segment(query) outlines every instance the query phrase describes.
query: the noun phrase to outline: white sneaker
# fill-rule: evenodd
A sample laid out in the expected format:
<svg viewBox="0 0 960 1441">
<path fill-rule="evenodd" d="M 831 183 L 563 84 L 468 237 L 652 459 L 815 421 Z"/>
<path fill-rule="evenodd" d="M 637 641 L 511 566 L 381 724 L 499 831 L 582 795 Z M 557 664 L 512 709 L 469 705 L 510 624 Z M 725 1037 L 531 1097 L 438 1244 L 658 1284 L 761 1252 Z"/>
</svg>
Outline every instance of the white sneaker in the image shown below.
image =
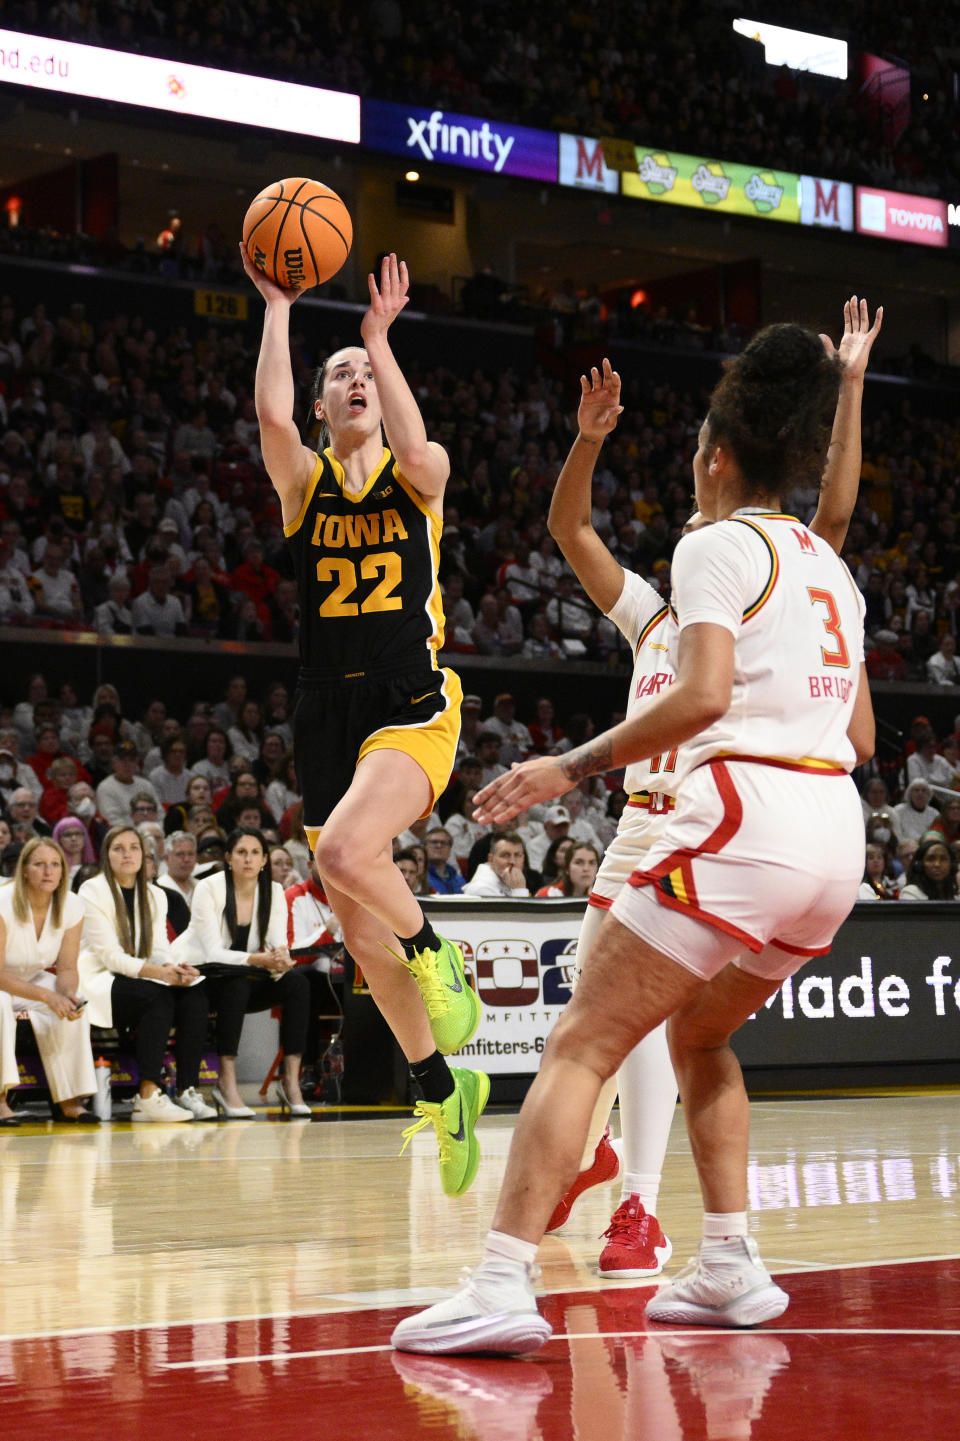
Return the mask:
<svg viewBox="0 0 960 1441">
<path fill-rule="evenodd" d="M 136 1096 L 131 1116 L 131 1122 L 155 1122 L 168 1123 L 193 1121 L 193 1116 L 189 1110 L 177 1105 L 162 1091 L 158 1090 L 149 1097 Z"/>
<path fill-rule="evenodd" d="M 789 1296 L 775 1284 L 761 1261 L 756 1243 L 751 1237 L 738 1237 L 722 1242 L 701 1242 L 698 1254 L 672 1284 L 661 1288 L 646 1306 L 646 1318 L 657 1322 L 737 1327 L 754 1325 L 779 1317 L 789 1305 Z"/>
<path fill-rule="evenodd" d="M 429 1354 L 495 1353 L 509 1355 L 519 1354 L 538 1348 L 552 1335 L 552 1327 L 539 1313 L 531 1282 L 536 1269 L 515 1262 L 483 1262 L 452 1297 L 400 1322 L 392 1334 L 391 1343 L 398 1350 Z"/>
<path fill-rule="evenodd" d="M 201 1121 L 216 1120 L 218 1115 L 217 1110 L 205 1102 L 202 1096 L 195 1087 L 189 1087 L 175 1096 L 175 1105 L 185 1109 L 190 1112 L 194 1119 Z"/>
</svg>

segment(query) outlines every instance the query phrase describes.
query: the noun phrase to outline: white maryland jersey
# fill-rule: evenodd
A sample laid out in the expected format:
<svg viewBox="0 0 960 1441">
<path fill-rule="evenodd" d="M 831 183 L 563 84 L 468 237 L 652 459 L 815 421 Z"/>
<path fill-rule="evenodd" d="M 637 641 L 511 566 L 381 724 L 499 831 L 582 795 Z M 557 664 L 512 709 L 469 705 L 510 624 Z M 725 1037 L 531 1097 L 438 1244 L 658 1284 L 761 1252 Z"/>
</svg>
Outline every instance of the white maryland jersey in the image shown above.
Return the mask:
<svg viewBox="0 0 960 1441">
<path fill-rule="evenodd" d="M 679 541 L 672 564 L 672 608 L 678 622 L 669 639 L 674 666 L 680 633 L 689 625 L 706 622 L 723 626 L 735 637 L 735 666 L 731 704 L 725 716 L 683 745 L 678 769 L 685 773 L 716 755 L 747 756 L 810 771 L 850 771 L 857 761 L 848 733 L 863 656 L 864 602 L 847 568 L 829 545 L 792 516 L 744 508 L 727 520 L 692 533 Z"/>
<path fill-rule="evenodd" d="M 636 573 L 624 569 L 624 583 L 621 595 L 606 616 L 616 625 L 630 645 L 635 658 L 626 712 L 629 717 L 650 700 L 663 693 L 673 682 L 675 674 L 668 652 L 668 631 L 676 630 L 674 621 L 660 594 Z M 669 795 L 676 794 L 676 751 L 671 751 L 667 757 L 658 756 L 627 766 L 624 779 L 624 788 L 629 796 L 644 791 Z"/>
</svg>

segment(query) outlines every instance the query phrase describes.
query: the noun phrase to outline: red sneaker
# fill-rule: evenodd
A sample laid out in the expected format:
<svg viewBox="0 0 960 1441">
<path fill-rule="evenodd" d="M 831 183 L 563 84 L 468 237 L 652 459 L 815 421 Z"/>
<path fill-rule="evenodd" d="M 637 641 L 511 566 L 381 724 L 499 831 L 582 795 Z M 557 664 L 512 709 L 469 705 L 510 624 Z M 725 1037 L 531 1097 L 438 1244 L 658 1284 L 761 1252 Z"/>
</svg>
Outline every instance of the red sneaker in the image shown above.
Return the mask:
<svg viewBox="0 0 960 1441">
<path fill-rule="evenodd" d="M 609 1240 L 599 1259 L 599 1273 L 601 1277 L 616 1279 L 651 1277 L 660 1273 L 672 1254 L 672 1245 L 663 1232 L 655 1216 L 647 1214 L 637 1196 L 633 1195 L 623 1200 L 613 1215 L 609 1226 L 603 1234 Z"/>
<path fill-rule="evenodd" d="M 546 1232 L 551 1233 L 561 1228 L 568 1221 L 573 1205 L 584 1192 L 594 1186 L 614 1181 L 620 1173 L 620 1159 L 610 1140 L 610 1130 L 609 1125 L 597 1145 L 593 1162 L 587 1169 L 580 1172 L 555 1208 L 547 1225 Z"/>
</svg>

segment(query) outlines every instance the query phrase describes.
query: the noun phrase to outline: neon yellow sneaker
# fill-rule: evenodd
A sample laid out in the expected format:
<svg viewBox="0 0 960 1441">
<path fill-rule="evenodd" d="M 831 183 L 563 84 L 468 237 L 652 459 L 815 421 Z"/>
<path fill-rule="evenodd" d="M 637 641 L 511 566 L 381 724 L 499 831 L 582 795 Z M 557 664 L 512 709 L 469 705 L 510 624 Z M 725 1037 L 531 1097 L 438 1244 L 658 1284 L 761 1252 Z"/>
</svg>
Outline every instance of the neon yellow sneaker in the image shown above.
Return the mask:
<svg viewBox="0 0 960 1441">
<path fill-rule="evenodd" d="M 475 1135 L 474 1127 L 488 1100 L 490 1088 L 489 1077 L 483 1072 L 451 1068 L 455 1089 L 443 1102 L 435 1103 L 420 1101 L 415 1105 L 414 1114 L 418 1119 L 403 1131 L 404 1142 L 400 1154 L 406 1150 L 412 1138 L 429 1124 L 433 1124 L 438 1142 L 438 1156 L 442 1186 L 445 1194 L 451 1197 L 463 1195 L 476 1177 L 480 1156 L 480 1147 Z"/>
<path fill-rule="evenodd" d="M 481 1003 L 465 975 L 462 951 L 453 943 L 441 938 L 440 950 L 436 952 L 429 949 L 416 953 L 412 959 L 403 961 L 417 982 L 427 1010 L 431 1031 L 438 1051 L 444 1055 L 455 1053 L 470 1040 L 478 1028 L 482 1012 Z"/>
</svg>

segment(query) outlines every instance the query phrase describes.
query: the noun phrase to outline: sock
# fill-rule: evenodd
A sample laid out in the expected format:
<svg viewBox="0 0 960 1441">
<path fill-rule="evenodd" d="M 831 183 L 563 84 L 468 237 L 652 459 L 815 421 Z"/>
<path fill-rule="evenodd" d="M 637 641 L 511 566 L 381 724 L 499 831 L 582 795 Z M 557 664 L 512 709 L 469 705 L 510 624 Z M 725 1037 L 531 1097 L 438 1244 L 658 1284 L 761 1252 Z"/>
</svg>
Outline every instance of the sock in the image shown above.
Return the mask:
<svg viewBox="0 0 960 1441">
<path fill-rule="evenodd" d="M 441 947 L 441 943 L 429 921 L 424 918 L 422 927 L 416 935 L 410 938 L 397 937 L 408 960 L 412 959 L 415 953 L 427 949 L 437 952 Z"/>
<path fill-rule="evenodd" d="M 659 1173 L 628 1172 L 624 1174 L 621 1199 L 625 1200 L 632 1196 L 637 1196 L 648 1215 L 656 1215 L 656 1210 L 661 1177 Z"/>
<path fill-rule="evenodd" d="M 423 1100 L 429 1103 L 440 1103 L 452 1094 L 455 1088 L 454 1078 L 444 1057 L 436 1049 L 432 1054 L 420 1061 L 410 1064 L 411 1075 L 421 1091 Z"/>
<path fill-rule="evenodd" d="M 487 1235 L 481 1264 L 491 1262 L 495 1264 L 505 1262 L 525 1266 L 533 1265 L 536 1259 L 538 1247 L 536 1243 L 526 1241 L 491 1229 Z"/>
<path fill-rule="evenodd" d="M 703 1241 L 718 1242 L 748 1235 L 746 1211 L 730 1213 L 704 1213 L 703 1222 Z"/>
</svg>

